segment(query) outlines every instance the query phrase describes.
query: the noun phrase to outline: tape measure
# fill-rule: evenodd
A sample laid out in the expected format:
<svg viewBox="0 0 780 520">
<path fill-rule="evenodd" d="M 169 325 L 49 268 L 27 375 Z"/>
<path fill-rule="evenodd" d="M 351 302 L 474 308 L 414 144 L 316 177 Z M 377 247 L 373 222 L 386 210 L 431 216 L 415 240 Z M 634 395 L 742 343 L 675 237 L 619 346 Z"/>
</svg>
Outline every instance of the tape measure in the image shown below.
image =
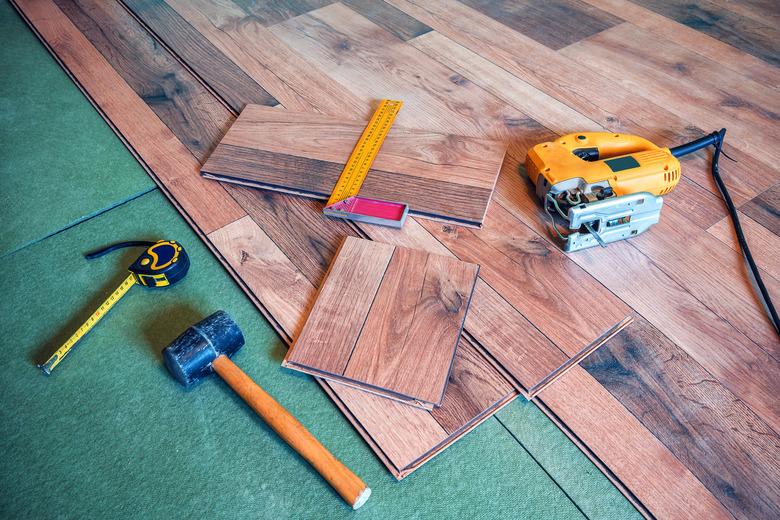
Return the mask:
<svg viewBox="0 0 780 520">
<path fill-rule="evenodd" d="M 70 353 L 73 348 L 114 306 L 133 286 L 137 284 L 150 288 L 158 288 L 170 286 L 184 278 L 188 271 L 190 265 L 188 256 L 180 244 L 173 241 L 160 240 L 156 242 L 134 241 L 115 244 L 85 255 L 87 259 L 94 259 L 120 248 L 135 246 L 147 246 L 145 252 L 127 269 L 131 272 L 111 294 L 90 316 L 49 358 L 45 363 L 38 365 L 46 374 L 50 374 L 55 367 Z"/>
<path fill-rule="evenodd" d="M 374 113 L 352 152 L 333 190 L 324 210 L 326 215 L 396 227 L 401 227 L 408 212 L 408 206 L 403 203 L 358 197 L 359 191 L 367 176 L 372 164 L 392 126 L 395 119 L 403 104 L 403 101 L 383 99 Z"/>
</svg>

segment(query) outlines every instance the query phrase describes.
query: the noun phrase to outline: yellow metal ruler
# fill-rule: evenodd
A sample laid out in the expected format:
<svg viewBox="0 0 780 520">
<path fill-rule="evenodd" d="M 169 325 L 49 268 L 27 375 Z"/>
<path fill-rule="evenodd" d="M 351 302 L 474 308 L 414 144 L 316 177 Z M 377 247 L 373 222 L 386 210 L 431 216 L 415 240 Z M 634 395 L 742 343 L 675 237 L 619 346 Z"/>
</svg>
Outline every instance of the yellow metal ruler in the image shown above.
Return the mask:
<svg viewBox="0 0 780 520">
<path fill-rule="evenodd" d="M 327 203 L 327 207 L 357 195 L 377 154 L 402 106 L 403 101 L 384 99 L 374 113 L 348 160 Z"/>
</svg>

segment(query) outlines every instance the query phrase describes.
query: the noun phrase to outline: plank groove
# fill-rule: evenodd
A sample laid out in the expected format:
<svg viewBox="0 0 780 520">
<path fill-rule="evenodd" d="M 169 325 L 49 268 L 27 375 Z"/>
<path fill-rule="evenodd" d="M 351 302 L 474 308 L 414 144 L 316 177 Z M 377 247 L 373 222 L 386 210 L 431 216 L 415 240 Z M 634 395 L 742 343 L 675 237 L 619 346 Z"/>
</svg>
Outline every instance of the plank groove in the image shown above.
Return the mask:
<svg viewBox="0 0 780 520">
<path fill-rule="evenodd" d="M 365 127 L 365 123 L 307 113 L 276 110 L 248 104 L 203 166 L 201 172 L 210 178 L 231 182 L 237 181 L 263 188 L 324 199 L 329 197 L 354 147 Z M 360 189 L 360 195 L 365 197 L 407 203 L 411 214 L 431 217 L 479 226 L 486 210 L 505 151 L 503 144 L 485 140 L 401 128 L 393 125 Z"/>
<path fill-rule="evenodd" d="M 158 36 L 171 47 L 180 51 L 179 58 L 186 63 L 217 92 L 226 94 L 225 100 L 233 111 L 240 111 L 246 103 L 251 103 L 272 106 L 277 105 L 278 101 L 206 39 L 162 0 L 128 0 L 123 3 Z"/>
</svg>

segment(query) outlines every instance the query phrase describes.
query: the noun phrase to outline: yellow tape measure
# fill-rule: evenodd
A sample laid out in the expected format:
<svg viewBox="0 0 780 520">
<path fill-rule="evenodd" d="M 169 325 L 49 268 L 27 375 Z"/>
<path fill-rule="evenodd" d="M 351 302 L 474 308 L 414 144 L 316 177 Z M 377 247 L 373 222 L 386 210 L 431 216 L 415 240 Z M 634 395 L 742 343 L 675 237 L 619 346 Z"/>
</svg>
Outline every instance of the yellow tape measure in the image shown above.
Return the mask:
<svg viewBox="0 0 780 520">
<path fill-rule="evenodd" d="M 403 101 L 384 99 L 377 108 L 349 158 L 338 180 L 330 198 L 325 206 L 330 206 L 338 202 L 357 195 L 377 154 L 402 106 Z"/>
<path fill-rule="evenodd" d="M 92 329 L 109 311 L 128 291 L 136 282 L 135 274 L 131 273 L 120 285 L 98 308 L 54 354 L 43 364 L 39 366 L 45 373 L 49 374 L 67 355 L 78 341 Z"/>
</svg>

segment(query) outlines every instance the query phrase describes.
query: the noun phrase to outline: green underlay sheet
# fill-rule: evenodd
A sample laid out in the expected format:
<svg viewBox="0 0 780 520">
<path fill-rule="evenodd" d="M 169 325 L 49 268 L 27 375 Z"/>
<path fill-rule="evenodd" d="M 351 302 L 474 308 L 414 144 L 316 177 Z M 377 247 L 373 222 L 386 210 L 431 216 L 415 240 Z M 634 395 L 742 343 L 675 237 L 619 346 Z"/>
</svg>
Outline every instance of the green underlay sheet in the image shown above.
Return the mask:
<svg viewBox="0 0 780 520">
<path fill-rule="evenodd" d="M 153 188 L 154 184 L 134 158 L 14 10 L 5 0 L 0 0 L 0 220 L 3 228 L 0 234 L 0 257 Z"/>
</svg>

